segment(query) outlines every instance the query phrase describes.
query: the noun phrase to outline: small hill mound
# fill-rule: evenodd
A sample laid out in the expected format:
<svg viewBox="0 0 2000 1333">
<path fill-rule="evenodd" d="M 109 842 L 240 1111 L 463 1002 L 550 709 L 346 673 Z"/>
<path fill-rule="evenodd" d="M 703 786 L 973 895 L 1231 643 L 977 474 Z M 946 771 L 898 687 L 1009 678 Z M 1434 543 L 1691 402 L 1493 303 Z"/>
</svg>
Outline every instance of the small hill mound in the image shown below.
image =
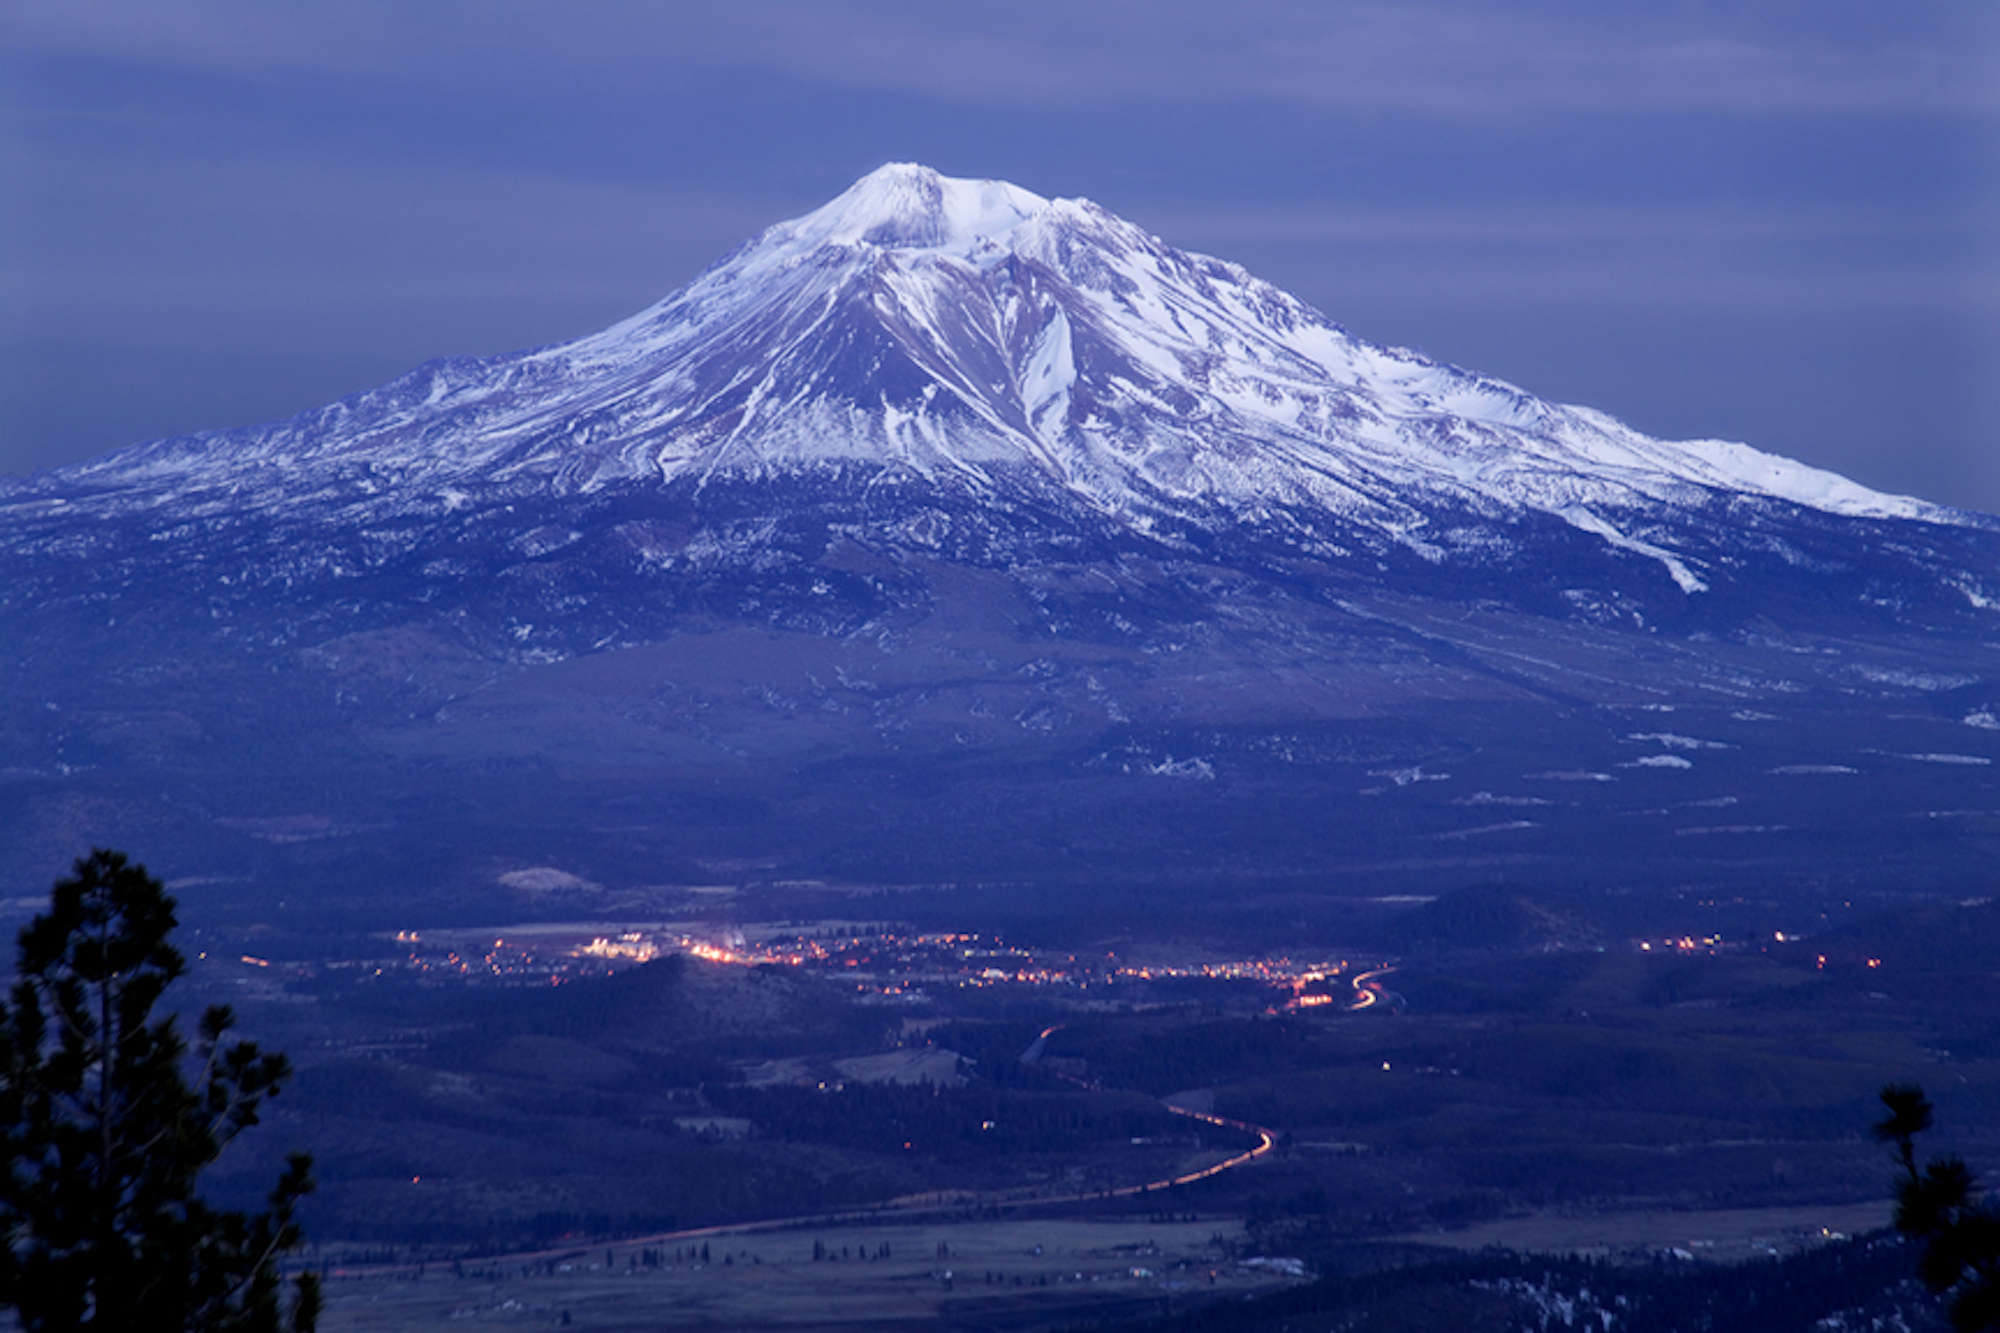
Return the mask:
<svg viewBox="0 0 2000 1333">
<path fill-rule="evenodd" d="M 1570 947 L 1598 943 L 1595 932 L 1571 916 L 1512 887 L 1504 885 L 1481 885 L 1446 893 L 1383 924 L 1384 942 L 1404 952 L 1507 950 Z"/>
</svg>

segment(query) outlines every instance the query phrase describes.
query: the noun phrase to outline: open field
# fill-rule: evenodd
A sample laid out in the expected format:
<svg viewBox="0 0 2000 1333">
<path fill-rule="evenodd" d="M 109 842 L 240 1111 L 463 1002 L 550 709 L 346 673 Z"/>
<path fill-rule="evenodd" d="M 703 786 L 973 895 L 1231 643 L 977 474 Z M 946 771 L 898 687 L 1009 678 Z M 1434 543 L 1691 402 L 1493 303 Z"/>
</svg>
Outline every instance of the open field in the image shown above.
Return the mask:
<svg viewBox="0 0 2000 1333">
<path fill-rule="evenodd" d="M 1296 1281 L 1272 1267 L 1225 1259 L 1225 1244 L 1241 1245 L 1243 1229 L 1234 1221 L 1002 1220 L 898 1226 L 832 1228 L 708 1239 L 709 1263 L 694 1257 L 697 1245 L 652 1247 L 664 1262 L 649 1268 L 639 1246 L 589 1246 L 523 1273 L 521 1264 L 431 1264 L 420 1274 L 331 1279 L 322 1329 L 335 1333 L 445 1325 L 466 1329 L 551 1327 L 568 1315 L 571 1327 L 596 1330 L 711 1329 L 855 1330 L 898 1325 L 1025 1328 L 1087 1316 L 1093 1312 L 1148 1313 L 1184 1294 L 1208 1296 L 1269 1291 Z M 825 1246 L 826 1259 L 813 1259 L 815 1241 Z"/>
<path fill-rule="evenodd" d="M 1496 1246 L 1523 1252 L 1590 1254 L 1640 1249 L 1685 1251 L 1704 1261 L 1729 1262 L 1794 1251 L 1842 1235 L 1859 1235 L 1889 1226 L 1893 1207 L 1886 1198 L 1877 1202 L 1815 1206 L 1724 1209 L 1696 1211 L 1654 1209 L 1586 1215 L 1540 1214 L 1494 1221 L 1454 1230 L 1385 1237 L 1386 1241 L 1424 1244 L 1469 1252 Z"/>
</svg>

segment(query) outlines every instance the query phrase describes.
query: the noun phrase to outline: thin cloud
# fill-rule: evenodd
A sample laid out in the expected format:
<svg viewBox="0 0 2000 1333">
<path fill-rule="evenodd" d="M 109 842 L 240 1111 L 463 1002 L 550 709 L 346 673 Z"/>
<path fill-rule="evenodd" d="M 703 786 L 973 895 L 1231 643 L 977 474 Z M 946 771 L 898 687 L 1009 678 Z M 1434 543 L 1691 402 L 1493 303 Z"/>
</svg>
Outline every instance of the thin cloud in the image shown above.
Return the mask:
<svg viewBox="0 0 2000 1333">
<path fill-rule="evenodd" d="M 420 355 L 497 351 L 583 333 L 665 295 L 773 218 L 768 203 L 699 189 L 608 184 L 529 173 L 415 171 L 316 164 L 304 169 L 276 162 L 215 162 L 102 156 L 45 163 L 23 229 L 38 262 L 4 269 L 40 336 L 83 337 L 112 320 L 131 334 L 173 339 L 178 319 L 295 325 L 301 337 L 366 338 L 367 319 L 433 306 L 444 342 Z"/>
<path fill-rule="evenodd" d="M 1921 213 L 1899 208 L 1860 213 L 1847 209 L 1804 207 L 1782 211 L 1731 206 L 1635 207 L 1569 206 L 1541 209 L 1520 206 L 1361 209 L 1337 204 L 1314 203 L 1226 208 L 1173 206 L 1132 210 L 1130 218 L 1172 241 L 1198 235 L 1230 238 L 1241 244 L 1290 243 L 1462 243 L 1581 244 L 1608 241 L 1811 241 L 1862 240 L 1901 242 L 1959 239 L 1971 245 L 2000 228 L 2000 217 L 1969 213 Z"/>
<path fill-rule="evenodd" d="M 1947 4 L 1887 23 L 1832 5 L 1766 18 L 1691 17 L 1578 3 L 1496 7 L 1469 3 L 1305 4 L 1290 0 L 1243 0 L 1239 3 L 1019 0 L 1007 7 L 918 5 L 900 0 L 767 0 L 722 6 L 445 0 L 278 8 L 249 0 L 163 5 L 132 0 L 30 0 L 15 21 L 13 44 L 25 50 L 236 72 L 299 70 L 490 88 L 511 80 L 579 77 L 630 92 L 679 68 L 762 70 L 835 87 L 896 92 L 953 104 L 1066 106 L 1258 100 L 1331 111 L 1412 113 L 1454 118 L 1540 112 L 1724 111 L 1774 113 L 1933 111 L 1990 114 L 2000 110 L 2000 81 L 1992 77 L 2000 27 L 1987 9 Z"/>
</svg>

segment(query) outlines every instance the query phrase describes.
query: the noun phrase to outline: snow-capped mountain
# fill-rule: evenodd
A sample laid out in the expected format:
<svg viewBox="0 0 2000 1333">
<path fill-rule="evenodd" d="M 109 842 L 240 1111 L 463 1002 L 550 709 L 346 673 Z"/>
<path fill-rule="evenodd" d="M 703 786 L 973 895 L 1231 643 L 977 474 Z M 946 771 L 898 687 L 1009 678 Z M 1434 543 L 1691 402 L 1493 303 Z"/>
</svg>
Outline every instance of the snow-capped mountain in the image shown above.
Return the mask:
<svg viewBox="0 0 2000 1333">
<path fill-rule="evenodd" d="M 224 841 L 318 842 L 321 829 L 462 826 L 482 846 L 527 836 L 603 850 L 604 802 L 665 801 L 617 835 L 654 856 L 789 846 L 799 868 L 907 856 L 916 873 L 1120 837 L 1234 864 L 1327 856 L 1328 839 L 1377 860 L 1496 839 L 1549 855 L 1662 819 L 1660 856 L 1837 821 L 1842 837 L 1923 812 L 1985 810 L 2000 732 L 2000 521 L 1870 489 L 1737 443 L 1654 441 L 1606 416 L 1359 338 L 1231 263 L 1181 251 L 1093 204 L 892 164 L 806 216 L 771 227 L 658 304 L 599 334 L 515 355 L 432 363 L 382 388 L 270 426 L 160 441 L 0 486 L 0 770 L 34 793 L 15 809 L 61 863 L 77 775 L 202 773 L 215 790 L 194 822 Z M 1800 783 L 1893 770 L 1851 809 Z M 921 850 L 940 801 L 963 851 Z M 174 782 L 146 778 L 121 810 L 159 810 Z M 278 809 L 310 763 L 312 820 Z"/>
<path fill-rule="evenodd" d="M 627 485 L 767 478 L 841 468 L 975 495 L 1048 494 L 1137 529 L 1175 516 L 1257 523 L 1280 511 L 1321 515 L 1438 560 L 1462 551 L 1489 562 L 1506 542 L 1497 524 L 1548 515 L 1616 549 L 1654 559 L 1686 593 L 1706 590 L 1708 560 L 1729 558 L 1708 539 L 1656 531 L 1671 516 L 1749 497 L 1839 515 L 1957 525 L 1978 520 L 1732 443 L 1654 441 L 1591 409 L 1558 405 L 1408 351 L 1370 345 L 1232 263 L 1180 251 L 1085 200 L 1046 199 L 1004 182 L 950 179 L 919 165 L 880 167 L 819 210 L 768 230 L 659 304 L 602 333 L 518 356 L 432 364 L 384 388 L 269 428 L 163 441 L 58 473 L 45 486 L 100 488 L 144 503 L 206 492 L 201 510 L 292 504 L 340 487 L 360 469 L 398 505 L 453 504 L 463 487 L 531 481 L 566 494 Z"/>
</svg>

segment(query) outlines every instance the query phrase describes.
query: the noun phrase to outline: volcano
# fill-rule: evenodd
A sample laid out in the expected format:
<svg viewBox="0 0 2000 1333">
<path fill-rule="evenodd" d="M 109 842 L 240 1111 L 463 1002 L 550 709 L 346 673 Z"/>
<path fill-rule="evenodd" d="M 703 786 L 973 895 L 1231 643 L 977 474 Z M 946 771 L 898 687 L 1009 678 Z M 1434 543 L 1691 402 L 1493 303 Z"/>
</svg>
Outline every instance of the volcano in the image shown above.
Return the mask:
<svg viewBox="0 0 2000 1333">
<path fill-rule="evenodd" d="M 0 868 L 33 884 L 89 842 L 155 847 L 246 909 L 485 913 L 694 884 L 1005 885 L 1005 901 L 1202 895 L 1307 900 L 1371 885 L 1451 885 L 1498 873 L 1624 883 L 1767 877 L 1977 880 L 2000 846 L 2000 520 L 1867 488 L 1739 443 L 1653 440 L 1607 416 L 1356 336 L 1230 262 L 1181 251 L 1096 205 L 900 164 L 882 167 L 812 214 L 769 228 L 664 300 L 600 334 L 515 355 L 435 362 L 381 388 L 270 426 L 169 439 L 0 485 L 0 816 L 20 831 Z"/>
</svg>

